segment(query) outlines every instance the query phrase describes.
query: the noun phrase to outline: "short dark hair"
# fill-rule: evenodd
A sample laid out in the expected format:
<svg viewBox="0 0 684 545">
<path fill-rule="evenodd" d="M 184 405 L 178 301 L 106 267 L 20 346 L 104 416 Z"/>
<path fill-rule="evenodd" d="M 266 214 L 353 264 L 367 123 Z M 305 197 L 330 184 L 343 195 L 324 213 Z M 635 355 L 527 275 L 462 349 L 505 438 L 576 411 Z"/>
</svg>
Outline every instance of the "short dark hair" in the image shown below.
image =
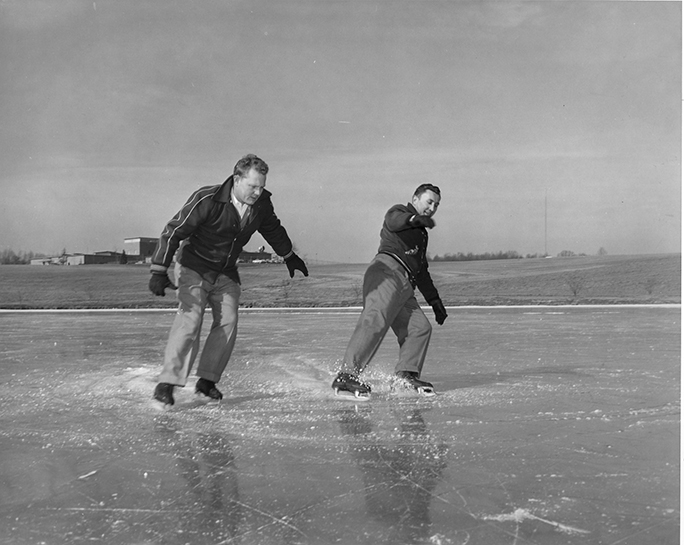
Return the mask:
<svg viewBox="0 0 684 545">
<path fill-rule="evenodd" d="M 415 197 L 419 197 L 427 191 L 432 191 L 441 197 L 441 193 L 439 187 L 428 183 L 426 183 L 421 185 L 415 190 L 414 195 Z"/>
<path fill-rule="evenodd" d="M 252 169 L 254 169 L 262 175 L 267 175 L 269 168 L 265 161 L 253 154 L 247 154 L 240 159 L 235 165 L 233 173 L 234 177 L 242 178 Z"/>
</svg>

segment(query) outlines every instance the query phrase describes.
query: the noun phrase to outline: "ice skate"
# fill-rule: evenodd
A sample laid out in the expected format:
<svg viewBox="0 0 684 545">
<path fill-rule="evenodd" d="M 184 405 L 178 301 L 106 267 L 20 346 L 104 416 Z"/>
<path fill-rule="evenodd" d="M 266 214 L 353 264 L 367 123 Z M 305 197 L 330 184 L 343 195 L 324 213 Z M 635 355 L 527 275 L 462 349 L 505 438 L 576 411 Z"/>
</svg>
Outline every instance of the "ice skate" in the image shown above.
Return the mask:
<svg viewBox="0 0 684 545">
<path fill-rule="evenodd" d="M 200 378 L 196 383 L 195 392 L 196 394 L 205 396 L 213 400 L 219 401 L 223 398 L 223 394 L 217 389 L 215 383 L 204 378 Z"/>
<path fill-rule="evenodd" d="M 348 373 L 340 372 L 333 381 L 332 386 L 335 392 L 336 396 L 347 397 L 359 400 L 368 400 L 370 397 L 371 389 L 369 385 L 360 381 L 357 376 Z"/>
<path fill-rule="evenodd" d="M 426 381 L 420 380 L 417 372 L 403 371 L 396 372 L 396 379 L 393 389 L 399 387 L 407 390 L 411 390 L 428 397 L 437 395 L 432 384 Z"/>
<path fill-rule="evenodd" d="M 174 385 L 167 383 L 159 383 L 156 387 L 153 396 L 155 400 L 163 404 L 164 408 L 174 405 L 175 401 L 173 395 Z"/>
</svg>

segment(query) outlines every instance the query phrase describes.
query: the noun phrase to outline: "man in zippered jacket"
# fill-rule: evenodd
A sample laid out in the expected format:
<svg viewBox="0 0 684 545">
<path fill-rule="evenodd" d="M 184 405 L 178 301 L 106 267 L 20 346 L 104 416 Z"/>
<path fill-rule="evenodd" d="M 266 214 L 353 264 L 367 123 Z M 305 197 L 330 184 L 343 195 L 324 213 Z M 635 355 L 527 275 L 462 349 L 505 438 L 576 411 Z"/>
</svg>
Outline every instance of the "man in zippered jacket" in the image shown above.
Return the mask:
<svg viewBox="0 0 684 545">
<path fill-rule="evenodd" d="M 156 296 L 164 296 L 166 288 L 177 289 L 179 307 L 168 338 L 162 370 L 153 397 L 165 405 L 174 405 L 173 389 L 185 385 L 199 350 L 200 333 L 206 306 L 211 308 L 213 321 L 202 351 L 197 371 L 196 393 L 218 400 L 224 396 L 216 387 L 231 356 L 237 333 L 239 297 L 241 292 L 237 261 L 242 249 L 257 230 L 278 255 L 284 258 L 291 278 L 297 270 L 308 277 L 307 265 L 294 253 L 292 242 L 274 211 L 270 192 L 265 189 L 268 166 L 261 158 L 250 154 L 240 159 L 235 166 L 233 175 L 220 185 L 204 187 L 194 192 L 184 206 L 168 223 L 162 233 L 152 259 L 149 288 Z M 170 281 L 167 271 L 180 245 L 180 250 L 175 269 L 177 287 Z"/>
<path fill-rule="evenodd" d="M 417 302 L 413 291 L 417 287 L 433 310 L 438 324 L 442 325 L 448 315 L 429 273 L 427 259 L 428 229 L 434 228 L 435 223 L 432 217 L 436 212 L 441 200 L 441 193 L 438 187 L 431 184 L 422 184 L 415 191 L 410 204 L 392 206 L 386 214 L 380 235 L 381 240 L 378 252 L 366 271 L 363 286 L 363 310 L 348 345 L 340 371 L 332 385 L 336 392 L 345 391 L 364 397 L 370 395 L 370 386 L 359 380 L 359 376 L 374 356 L 389 328 L 393 329 L 399 344 L 399 358 L 395 370 L 399 384 L 427 395 L 434 395 L 433 385 L 420 378 L 432 331 L 432 326 Z"/>
</svg>

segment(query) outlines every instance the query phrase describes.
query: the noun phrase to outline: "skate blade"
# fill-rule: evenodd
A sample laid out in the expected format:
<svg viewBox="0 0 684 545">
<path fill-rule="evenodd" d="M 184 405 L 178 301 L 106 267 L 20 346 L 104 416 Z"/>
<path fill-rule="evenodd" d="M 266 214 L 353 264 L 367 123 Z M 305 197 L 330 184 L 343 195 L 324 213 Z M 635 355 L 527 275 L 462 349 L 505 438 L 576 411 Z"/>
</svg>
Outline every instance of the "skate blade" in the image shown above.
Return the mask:
<svg viewBox="0 0 684 545">
<path fill-rule="evenodd" d="M 395 385 L 391 387 L 390 392 L 399 397 L 433 397 L 437 395 L 433 388 L 424 388 L 420 387 L 416 388 L 406 385 Z"/>
<path fill-rule="evenodd" d="M 357 401 L 367 401 L 371 398 L 369 393 L 363 394 L 359 392 L 352 392 L 344 390 L 335 389 L 335 396 L 340 398 L 344 400 Z"/>
<path fill-rule="evenodd" d="M 417 393 L 423 396 L 428 397 L 433 397 L 437 395 L 433 388 L 420 388 L 420 387 L 416 389 Z"/>
</svg>

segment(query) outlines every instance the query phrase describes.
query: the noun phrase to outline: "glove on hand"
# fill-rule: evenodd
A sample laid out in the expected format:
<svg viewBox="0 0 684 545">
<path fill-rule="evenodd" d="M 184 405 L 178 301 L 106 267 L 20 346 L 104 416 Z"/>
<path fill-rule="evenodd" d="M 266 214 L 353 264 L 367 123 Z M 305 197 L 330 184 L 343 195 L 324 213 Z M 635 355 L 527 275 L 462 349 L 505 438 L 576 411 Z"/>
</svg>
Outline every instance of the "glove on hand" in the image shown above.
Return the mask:
<svg viewBox="0 0 684 545">
<path fill-rule="evenodd" d="M 430 304 L 433 309 L 437 323 L 442 326 L 448 315 L 441 299 L 437 299 Z"/>
<path fill-rule="evenodd" d="M 167 287 L 175 290 L 177 287 L 171 282 L 166 273 L 158 272 L 153 272 L 150 279 L 149 284 L 149 288 L 152 293 L 157 296 L 165 296 L 165 290 Z"/>
<path fill-rule="evenodd" d="M 289 271 L 290 278 L 293 278 L 296 270 L 299 270 L 306 277 L 308 277 L 308 270 L 304 262 L 300 257 L 293 253 L 285 260 L 286 265 Z"/>
<path fill-rule="evenodd" d="M 433 219 L 430 216 L 414 215 L 410 221 L 410 225 L 416 227 L 422 227 L 430 229 L 434 227 L 435 223 Z"/>
</svg>

